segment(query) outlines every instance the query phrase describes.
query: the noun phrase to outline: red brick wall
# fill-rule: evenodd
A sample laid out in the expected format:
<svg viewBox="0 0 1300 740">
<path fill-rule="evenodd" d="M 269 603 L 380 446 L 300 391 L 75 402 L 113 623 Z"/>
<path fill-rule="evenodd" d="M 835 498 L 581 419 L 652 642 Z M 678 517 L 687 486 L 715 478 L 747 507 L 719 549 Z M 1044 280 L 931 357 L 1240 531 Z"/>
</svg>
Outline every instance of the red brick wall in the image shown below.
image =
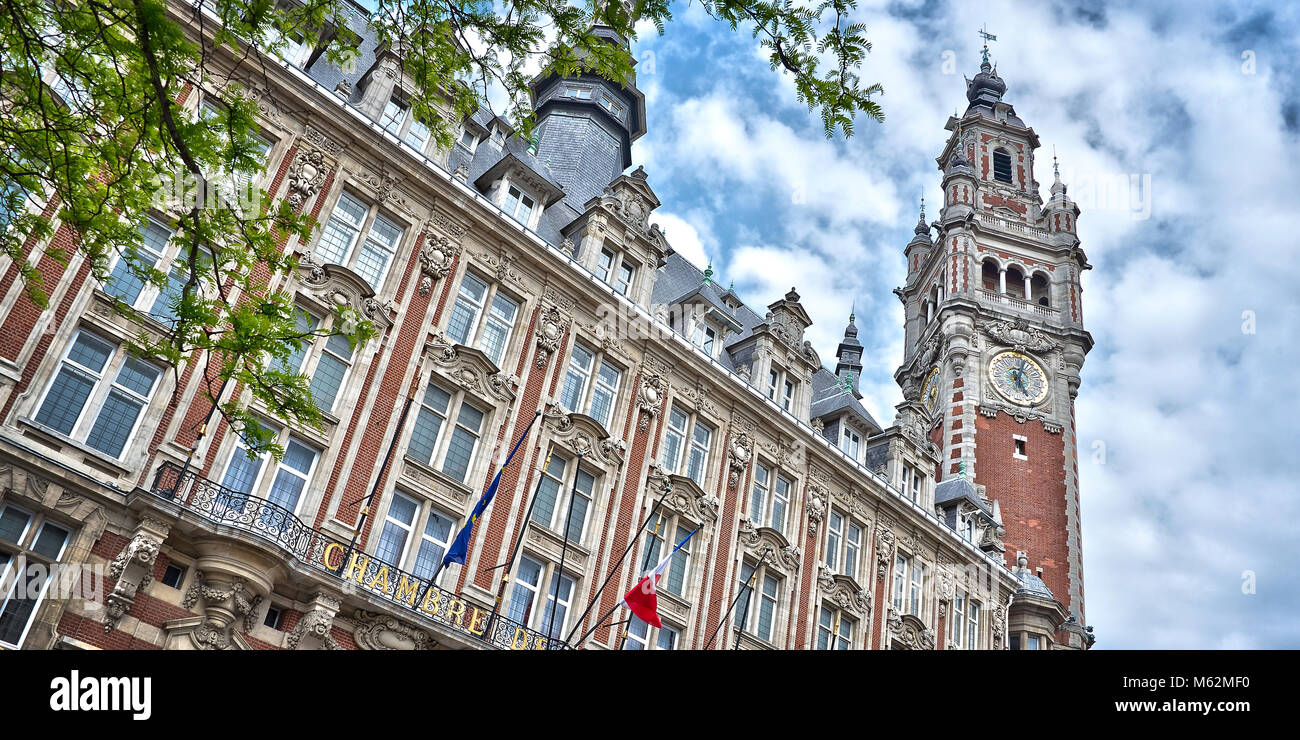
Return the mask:
<svg viewBox="0 0 1300 740">
<path fill-rule="evenodd" d="M 1065 458 L 1063 435 L 1048 433 L 1037 420 L 1021 424 L 1003 412 L 993 419 L 981 415 L 976 418 L 978 462 L 975 483 L 985 485 L 990 496 L 999 502 L 1007 533 L 1005 540 L 1008 558 L 1013 559 L 1017 551 L 1028 552 L 1030 571 L 1042 566 L 1042 577 L 1057 599 L 1069 606 L 1066 490 L 1064 478 Z M 1015 459 L 1013 434 L 1026 437 L 1027 460 Z"/>
</svg>

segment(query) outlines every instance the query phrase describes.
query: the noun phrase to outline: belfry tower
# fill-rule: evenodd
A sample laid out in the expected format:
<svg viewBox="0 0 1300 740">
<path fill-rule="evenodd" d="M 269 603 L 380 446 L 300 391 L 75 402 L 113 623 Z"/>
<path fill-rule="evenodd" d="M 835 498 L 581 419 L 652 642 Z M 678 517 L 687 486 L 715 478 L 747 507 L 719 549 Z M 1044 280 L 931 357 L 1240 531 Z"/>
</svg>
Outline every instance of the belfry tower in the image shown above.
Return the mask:
<svg viewBox="0 0 1300 740">
<path fill-rule="evenodd" d="M 986 45 L 979 73 L 967 81 L 968 109 L 945 123 L 950 135 L 937 160 L 945 193 L 937 221 L 926 225 L 924 215 L 906 249 L 907 283 L 896 291 L 905 306 L 905 361 L 894 375 L 906 398 L 899 408 L 901 422 L 924 427 L 943 454 L 939 480 L 965 475 L 999 505 L 1005 523 L 1008 566 L 1041 579 L 1061 614 L 1042 623 L 1052 644 L 1085 646 L 1080 510 L 1074 404 L 1080 385 L 1080 370 L 1093 341 L 1083 324 L 1080 276 L 1089 266 L 1076 233 L 1078 211 L 1054 166 L 1049 200 L 1043 202 L 1035 176 L 1035 151 L 1040 145 L 1038 136 L 1003 98 L 1008 86 L 991 65 Z"/>
</svg>

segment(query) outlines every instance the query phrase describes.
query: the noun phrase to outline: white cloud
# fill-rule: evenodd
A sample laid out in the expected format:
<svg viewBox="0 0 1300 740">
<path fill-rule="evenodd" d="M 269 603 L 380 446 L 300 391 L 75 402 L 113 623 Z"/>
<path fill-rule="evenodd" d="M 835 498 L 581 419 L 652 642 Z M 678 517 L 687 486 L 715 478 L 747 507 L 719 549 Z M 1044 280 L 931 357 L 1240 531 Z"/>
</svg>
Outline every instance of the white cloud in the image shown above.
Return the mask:
<svg viewBox="0 0 1300 740">
<path fill-rule="evenodd" d="M 1267 64 L 1296 64 L 1294 55 L 1264 52 L 1268 39 L 1251 38 L 1261 63 L 1255 75 L 1242 74 L 1240 50 L 1215 41 L 1226 11 L 1211 4 L 1180 4 L 1178 14 L 1106 6 L 1104 28 L 1094 28 L 1059 5 L 951 3 L 940 11 L 896 17 L 897 2 L 861 8 L 874 47 L 862 76 L 884 83 L 885 124 L 861 122 L 849 143 L 821 139 L 820 121 L 796 103 L 789 81 L 755 62 L 752 38 L 728 38 L 722 26 L 672 26 L 660 45 L 661 85 L 647 140 L 639 144 L 666 209 L 701 227 L 683 236 L 702 260 L 706 251 L 757 311 L 796 284 L 815 323 L 809 337 L 828 363 L 853 302 L 866 351 L 863 389 L 878 420 L 888 424 L 898 393 L 891 376 L 902 355 L 901 309 L 889 290 L 903 281 L 902 247 L 911 236 L 917 194 L 933 204 L 939 193 L 934 159 L 948 134 L 942 126 L 954 107 L 965 107 L 963 73 L 974 74 L 979 61 L 972 31 L 986 21 L 999 38 L 992 51 L 1017 113 L 1041 135 L 1036 176 L 1046 190 L 1054 146 L 1072 195 L 1086 204 L 1079 231 L 1094 270 L 1084 276 L 1085 323 L 1098 342 L 1085 367 L 1077 405 L 1087 605 L 1102 647 L 1300 647 L 1300 578 L 1292 569 L 1300 528 L 1287 393 L 1300 360 L 1297 241 L 1290 226 L 1300 179 L 1297 137 L 1282 126 L 1282 79 L 1299 75 Z M 1135 221 L 1129 202 L 1107 203 L 1096 183 L 1132 173 L 1151 175 L 1150 218 Z M 1274 18 L 1264 31 L 1292 39 L 1298 31 Z M 1242 311 L 1256 315 L 1257 333 L 1242 334 Z M 1241 593 L 1245 570 L 1258 578 L 1257 594 Z M 956 74 L 943 73 L 944 51 L 956 52 Z M 804 183 L 805 203 L 791 201 L 794 183 Z M 1104 443 L 1105 464 L 1093 461 L 1094 442 Z"/>
</svg>

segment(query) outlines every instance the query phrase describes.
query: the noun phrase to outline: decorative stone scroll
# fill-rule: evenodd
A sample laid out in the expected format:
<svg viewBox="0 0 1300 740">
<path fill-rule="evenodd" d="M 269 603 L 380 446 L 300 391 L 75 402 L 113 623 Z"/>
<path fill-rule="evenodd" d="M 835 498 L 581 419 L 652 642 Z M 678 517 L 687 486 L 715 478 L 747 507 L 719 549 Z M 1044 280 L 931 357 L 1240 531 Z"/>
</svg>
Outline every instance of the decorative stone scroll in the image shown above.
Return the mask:
<svg viewBox="0 0 1300 740">
<path fill-rule="evenodd" d="M 333 621 L 341 606 L 340 600 L 323 592 L 318 592 L 313 596 L 311 605 L 299 620 L 286 638 L 286 647 L 291 650 L 323 649 L 337 650 L 342 648 L 332 636 Z"/>
<path fill-rule="evenodd" d="M 152 571 L 161 547 L 170 531 L 170 524 L 146 514 L 140 520 L 131 539 L 109 564 L 108 576 L 117 580 L 113 592 L 106 597 L 105 604 L 106 608 L 102 621 L 106 633 L 113 631 L 133 605 L 136 594 L 152 580 Z"/>
</svg>

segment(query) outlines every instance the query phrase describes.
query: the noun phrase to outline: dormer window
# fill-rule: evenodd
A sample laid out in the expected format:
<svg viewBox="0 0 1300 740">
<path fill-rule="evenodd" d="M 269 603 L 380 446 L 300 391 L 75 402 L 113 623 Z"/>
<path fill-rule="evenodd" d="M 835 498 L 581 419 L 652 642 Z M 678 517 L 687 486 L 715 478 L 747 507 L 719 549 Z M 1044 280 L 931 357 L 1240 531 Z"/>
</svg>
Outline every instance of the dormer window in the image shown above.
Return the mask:
<svg viewBox="0 0 1300 740">
<path fill-rule="evenodd" d="M 490 138 L 493 144 L 499 147 L 503 146 L 505 141 L 505 133 L 503 129 L 498 126 L 493 126 L 490 134 Z"/>
<path fill-rule="evenodd" d="M 774 365 L 769 369 L 767 394 L 769 399 L 779 404 L 787 411 L 793 412 L 798 382 L 782 369 Z"/>
<path fill-rule="evenodd" d="M 620 254 L 605 247 L 601 253 L 599 263 L 599 274 L 602 280 L 613 287 L 618 293 L 626 295 L 630 289 L 635 273 L 635 267 Z"/>
<path fill-rule="evenodd" d="M 609 96 L 602 94 L 599 101 L 599 105 L 616 118 L 621 118 L 623 106 Z"/>
<path fill-rule="evenodd" d="M 696 323 L 694 335 L 692 341 L 697 346 L 711 357 L 714 357 L 714 345 L 717 337 L 715 329 L 702 321 Z"/>
<path fill-rule="evenodd" d="M 297 30 L 284 34 L 272 28 L 270 44 L 275 45 L 280 39 L 284 39 L 284 46 L 279 49 L 278 56 L 287 63 L 295 67 L 303 68 L 313 51 L 313 47 L 307 43 L 303 34 Z"/>
<path fill-rule="evenodd" d="M 458 143 L 472 154 L 475 150 L 478 142 L 478 136 L 472 131 L 467 129 L 462 131 Z"/>
<path fill-rule="evenodd" d="M 503 209 L 518 222 L 526 226 L 530 224 L 532 215 L 536 204 L 535 200 L 517 187 L 509 186 L 507 196 Z"/>
<path fill-rule="evenodd" d="M 565 97 L 581 100 L 590 100 L 592 97 L 592 89 L 585 87 L 567 86 L 564 92 Z"/>
<path fill-rule="evenodd" d="M 999 148 L 993 152 L 994 177 L 997 181 L 1009 184 L 1013 182 L 1012 177 L 1011 155 L 1005 149 Z"/>
<path fill-rule="evenodd" d="M 395 97 L 390 99 L 381 118 L 380 123 L 384 130 L 403 140 L 413 148 L 422 153 L 430 137 L 430 130 L 426 125 L 416 120 L 409 106 L 403 101 Z"/>
<path fill-rule="evenodd" d="M 970 515 L 963 515 L 959 517 L 959 532 L 963 539 L 969 542 L 974 542 L 974 518 Z"/>
<path fill-rule="evenodd" d="M 846 427 L 842 429 L 841 449 L 856 461 L 860 460 L 860 455 L 862 443 L 862 438 L 858 433 Z"/>
</svg>

